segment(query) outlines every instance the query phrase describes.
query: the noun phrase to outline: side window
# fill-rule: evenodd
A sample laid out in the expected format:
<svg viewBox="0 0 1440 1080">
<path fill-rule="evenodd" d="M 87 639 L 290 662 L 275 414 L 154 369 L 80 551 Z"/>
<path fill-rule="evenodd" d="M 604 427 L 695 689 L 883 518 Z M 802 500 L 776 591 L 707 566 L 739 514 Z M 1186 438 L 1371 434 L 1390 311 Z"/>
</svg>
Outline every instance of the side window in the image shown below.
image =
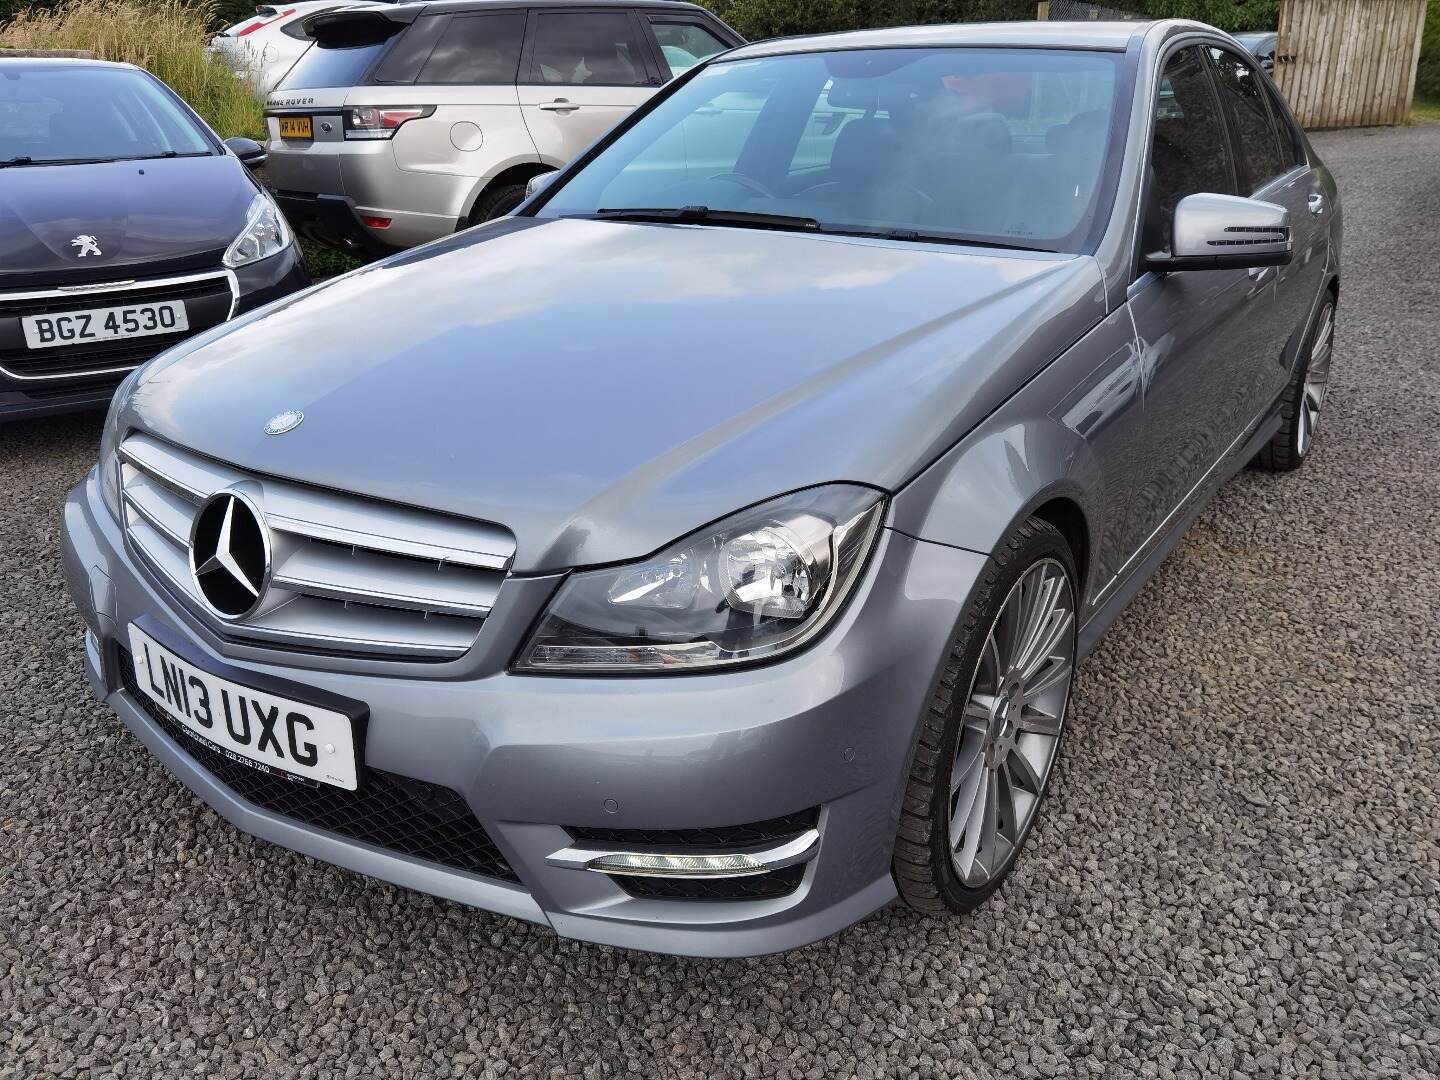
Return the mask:
<svg viewBox="0 0 1440 1080">
<path fill-rule="evenodd" d="M 457 16 L 453 18 L 421 69 L 417 82 L 430 84 L 512 85 L 516 80 L 526 18 L 521 12 Z"/>
<path fill-rule="evenodd" d="M 413 84 L 452 18 L 449 14 L 421 16 L 400 34 L 371 77 L 371 82 L 381 84 Z"/>
<path fill-rule="evenodd" d="M 701 25 L 689 22 L 674 22 L 652 19 L 650 24 L 671 77 L 676 77 L 705 59 L 730 47 Z"/>
<path fill-rule="evenodd" d="M 1280 141 L 1270 114 L 1266 90 L 1257 72 L 1235 54 L 1220 48 L 1210 48 L 1210 53 L 1214 62 L 1219 89 L 1239 145 L 1240 163 L 1246 182 L 1245 193 L 1251 193 L 1287 170 L 1289 163 L 1281 151 Z"/>
<path fill-rule="evenodd" d="M 1147 250 L 1168 249 L 1170 224 L 1176 204 L 1186 196 L 1202 192 L 1236 194 L 1229 146 L 1210 75 L 1197 46 L 1180 49 L 1165 62 L 1157 98 L 1151 159 L 1151 188 L 1145 224 Z"/>
<path fill-rule="evenodd" d="M 1308 159 L 1303 141 L 1299 131 L 1294 122 L 1289 118 L 1273 84 L 1266 84 L 1266 90 L 1271 114 L 1275 122 L 1280 141 L 1282 154 L 1285 159 L 1287 167 L 1306 163 Z"/>
<path fill-rule="evenodd" d="M 647 76 L 633 33 L 631 18 L 627 11 L 543 13 L 534 16 L 534 48 L 530 79 L 534 83 L 557 85 L 643 86 L 647 84 Z"/>
</svg>

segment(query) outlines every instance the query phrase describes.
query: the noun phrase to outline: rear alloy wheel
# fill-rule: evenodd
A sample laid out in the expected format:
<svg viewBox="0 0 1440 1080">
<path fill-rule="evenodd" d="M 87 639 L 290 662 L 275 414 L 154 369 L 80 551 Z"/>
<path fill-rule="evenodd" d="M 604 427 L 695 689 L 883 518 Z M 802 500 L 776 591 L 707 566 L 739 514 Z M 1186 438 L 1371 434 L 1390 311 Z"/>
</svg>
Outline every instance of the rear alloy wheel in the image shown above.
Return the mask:
<svg viewBox="0 0 1440 1080">
<path fill-rule="evenodd" d="M 510 213 L 525 200 L 525 185 L 521 185 L 505 185 L 488 191 L 477 200 L 468 219 L 468 225 L 472 226 Z"/>
<path fill-rule="evenodd" d="M 1319 310 L 1306 348 L 1305 359 L 1294 374 L 1281 403 L 1282 427 L 1257 456 L 1256 461 L 1261 467 L 1274 471 L 1290 471 L 1299 467 L 1311 451 L 1329 386 L 1333 348 L 1335 304 L 1333 296 L 1327 294 Z"/>
<path fill-rule="evenodd" d="M 1012 866 L 1032 826 L 1058 754 L 1076 659 L 1076 601 L 1074 563 L 1063 537 L 1047 523 L 1032 518 L 1014 532 L 987 571 L 956 640 L 940 686 L 925 720 L 907 792 L 893 866 L 899 891 L 911 905 L 927 912 L 970 911 L 995 890 Z"/>
</svg>

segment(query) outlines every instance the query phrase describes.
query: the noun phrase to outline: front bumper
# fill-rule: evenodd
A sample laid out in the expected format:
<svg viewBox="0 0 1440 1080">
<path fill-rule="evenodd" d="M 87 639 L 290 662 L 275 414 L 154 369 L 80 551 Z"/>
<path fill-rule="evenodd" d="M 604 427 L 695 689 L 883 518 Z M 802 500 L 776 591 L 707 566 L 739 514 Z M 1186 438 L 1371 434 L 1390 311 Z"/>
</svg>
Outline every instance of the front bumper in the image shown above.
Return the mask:
<svg viewBox="0 0 1440 1080">
<path fill-rule="evenodd" d="M 836 932 L 892 900 L 891 849 L 915 734 L 969 587 L 983 567 L 984 557 L 885 531 L 862 586 L 832 630 L 806 652 L 778 664 L 714 675 L 619 679 L 516 676 L 502 670 L 459 678 L 401 678 L 360 673 L 326 657 L 273 653 L 274 661 L 238 660 L 195 632 L 133 562 L 92 474 L 65 502 L 63 544 L 68 585 L 88 625 L 87 669 L 93 690 L 176 776 L 233 824 L 254 835 L 354 870 L 474 906 L 549 925 L 563 936 L 625 947 L 701 956 L 753 955 L 801 946 Z M 458 791 L 519 880 L 508 882 L 383 849 L 258 808 L 224 784 L 158 724 L 120 683 L 117 641 L 135 620 L 167 628 L 199 662 L 307 686 L 368 704 L 365 767 Z M 796 888 L 784 896 L 742 900 L 677 900 L 631 895 L 613 878 L 551 857 L 578 844 L 573 830 L 672 830 L 717 828 L 790 815 L 815 806 L 819 837 Z M 541 605 L 560 579 L 534 579 L 516 594 Z M 524 631 L 535 611 L 499 611 L 494 618 Z"/>
<path fill-rule="evenodd" d="M 116 365 L 126 369 L 93 374 L 65 375 L 52 378 L 17 378 L 9 376 L 0 364 L 0 421 L 32 419 L 44 416 L 106 408 L 128 370 L 180 341 L 167 338 L 157 340 L 155 348 L 136 355 L 128 355 Z M 227 317 L 239 315 L 309 285 L 310 279 L 297 244 L 280 253 L 232 272 L 232 308 Z M 93 307 L 107 306 L 118 298 L 97 292 Z M 225 273 L 219 266 L 194 272 L 200 276 Z M 81 367 L 92 353 L 80 352 L 75 362 Z M 212 324 L 203 322 L 194 330 L 198 333 Z M 215 319 L 227 314 L 222 305 Z M 142 343 L 148 339 L 133 339 Z"/>
</svg>

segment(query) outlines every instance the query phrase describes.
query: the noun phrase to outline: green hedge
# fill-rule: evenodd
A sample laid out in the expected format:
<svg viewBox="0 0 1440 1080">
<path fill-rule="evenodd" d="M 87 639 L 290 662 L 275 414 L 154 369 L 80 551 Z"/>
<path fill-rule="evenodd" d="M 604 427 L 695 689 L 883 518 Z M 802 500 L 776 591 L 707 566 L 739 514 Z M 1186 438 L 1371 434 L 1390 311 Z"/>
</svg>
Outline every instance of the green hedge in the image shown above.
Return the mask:
<svg viewBox="0 0 1440 1080">
<path fill-rule="evenodd" d="M 1440 0 L 1427 0 L 1427 14 L 1423 33 L 1421 54 L 1416 77 L 1416 96 L 1432 100 L 1440 100 Z"/>
</svg>

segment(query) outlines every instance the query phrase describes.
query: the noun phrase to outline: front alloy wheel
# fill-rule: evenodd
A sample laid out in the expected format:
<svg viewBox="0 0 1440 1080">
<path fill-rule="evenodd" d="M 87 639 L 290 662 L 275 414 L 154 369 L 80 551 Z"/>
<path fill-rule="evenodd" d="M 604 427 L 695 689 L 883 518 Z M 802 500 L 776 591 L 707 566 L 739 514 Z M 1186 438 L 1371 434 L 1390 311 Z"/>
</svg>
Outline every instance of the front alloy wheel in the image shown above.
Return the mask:
<svg viewBox="0 0 1440 1080">
<path fill-rule="evenodd" d="M 997 552 L 980 583 L 953 644 L 942 681 L 924 721 L 911 772 L 893 863 L 898 889 L 909 904 L 925 912 L 971 911 L 1001 884 L 1026 840 L 1057 757 L 1076 660 L 1076 595 L 1073 557 L 1063 537 L 1049 523 L 1031 518 L 1015 530 Z"/>
</svg>

